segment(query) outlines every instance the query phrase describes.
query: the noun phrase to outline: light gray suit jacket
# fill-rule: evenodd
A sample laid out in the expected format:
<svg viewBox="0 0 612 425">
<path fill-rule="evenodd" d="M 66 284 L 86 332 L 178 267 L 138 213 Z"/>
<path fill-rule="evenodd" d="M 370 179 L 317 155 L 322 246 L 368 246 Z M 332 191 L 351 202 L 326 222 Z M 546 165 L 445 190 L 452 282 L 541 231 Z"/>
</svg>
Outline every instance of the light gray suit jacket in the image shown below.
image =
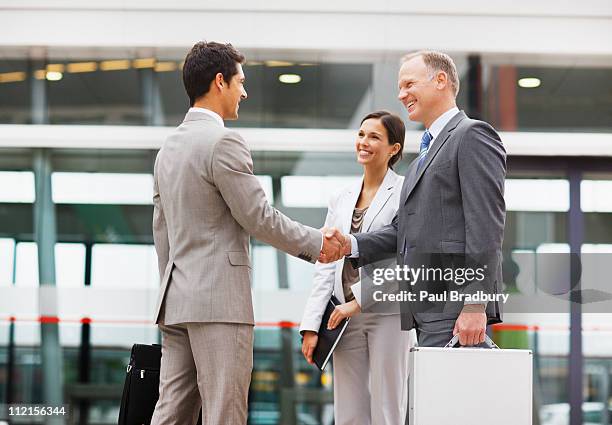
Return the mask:
<svg viewBox="0 0 612 425">
<path fill-rule="evenodd" d="M 311 294 L 307 302 L 300 327 L 300 332 L 308 330 L 318 332 L 326 306 L 333 292 L 340 302 L 345 303 L 342 279 L 344 260 L 328 264 L 316 263 L 314 280 Z M 362 232 L 375 231 L 390 223 L 395 215 L 399 206 L 401 189 L 404 178 L 396 174 L 393 170 L 389 169 L 385 177 L 363 219 Z M 327 227 L 336 227 L 346 234 L 350 233 L 353 212 L 361 191 L 363 178 L 357 183 L 350 186 L 330 199 L 325 225 Z M 367 307 L 362 302 L 368 302 L 370 297 L 366 296 L 362 298 L 362 293 L 361 281 L 351 286 L 353 292 L 357 301 L 364 311 Z"/>
<path fill-rule="evenodd" d="M 167 325 L 188 322 L 217 322 L 254 324 L 251 291 L 251 265 L 249 255 L 249 235 L 297 257 L 315 263 L 322 245 L 322 235 L 319 230 L 302 225 L 288 218 L 268 204 L 265 194 L 252 170 L 252 158 L 246 143 L 238 133 L 222 126 L 211 116 L 202 112 L 190 111 L 183 122 L 166 140 L 156 158 L 154 174 L 154 203 L 153 232 L 161 280 L 161 285 L 155 318 L 156 323 L 160 323 L 160 309 L 164 310 L 163 322 Z"/>
<path fill-rule="evenodd" d="M 484 287 L 488 293 L 501 291 L 502 277 L 502 246 L 505 218 L 504 186 L 506 171 L 506 156 L 504 147 L 498 134 L 488 123 L 469 119 L 462 110 L 454 116 L 442 130 L 431 147 L 422 165 L 418 168 L 418 157 L 408 168 L 401 195 L 401 203 L 397 214 L 391 224 L 377 231 L 356 235 L 360 257 L 353 260 L 355 266 L 362 266 L 382 259 L 395 254 L 399 265 L 419 266 L 416 259 L 431 254 L 461 255 L 470 257 L 487 266 L 486 280 L 481 283 L 466 286 L 465 291 L 474 292 Z M 489 324 L 501 322 L 501 310 L 499 302 L 490 302 L 485 306 Z M 446 305 L 442 315 L 430 316 L 445 319 L 457 318 L 456 306 Z M 405 321 L 402 316 L 404 329 L 414 325 Z"/>
</svg>

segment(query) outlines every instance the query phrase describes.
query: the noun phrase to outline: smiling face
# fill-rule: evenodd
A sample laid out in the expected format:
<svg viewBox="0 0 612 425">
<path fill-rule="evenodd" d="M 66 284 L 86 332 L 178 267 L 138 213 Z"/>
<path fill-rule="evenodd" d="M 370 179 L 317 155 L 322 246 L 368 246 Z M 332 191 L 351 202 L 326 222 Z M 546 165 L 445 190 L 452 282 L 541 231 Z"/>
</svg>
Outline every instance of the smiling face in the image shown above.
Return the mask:
<svg viewBox="0 0 612 425">
<path fill-rule="evenodd" d="M 227 120 L 236 120 L 238 117 L 239 103 L 243 100 L 247 98 L 247 93 L 244 87 L 245 77 L 241 64 L 237 62 L 237 72 L 231 79 L 229 84 L 225 83 L 223 86 L 224 90 L 223 97 L 223 118 Z"/>
<path fill-rule="evenodd" d="M 445 90 L 446 86 L 446 74 L 443 72 L 431 73 L 420 55 L 408 60 L 401 66 L 398 77 L 398 85 L 399 91 L 398 98 L 407 109 L 409 118 L 412 121 L 423 123 L 427 129 L 431 124 L 439 115 L 445 111 L 440 112 L 441 104 L 446 104 L 447 102 Z"/>
<path fill-rule="evenodd" d="M 366 120 L 361 124 L 356 141 L 357 162 L 365 166 L 378 168 L 379 167 L 387 169 L 389 160 L 401 149 L 401 144 L 397 143 L 390 145 L 388 139 L 388 135 L 386 130 L 380 119 L 372 118 Z"/>
</svg>

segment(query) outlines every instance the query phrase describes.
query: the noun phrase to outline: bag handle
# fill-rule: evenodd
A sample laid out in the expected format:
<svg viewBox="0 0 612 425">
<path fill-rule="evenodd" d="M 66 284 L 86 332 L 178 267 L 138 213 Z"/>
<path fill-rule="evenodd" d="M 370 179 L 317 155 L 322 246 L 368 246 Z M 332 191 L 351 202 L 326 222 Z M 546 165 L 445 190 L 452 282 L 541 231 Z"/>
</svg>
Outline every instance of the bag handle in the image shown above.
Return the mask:
<svg viewBox="0 0 612 425">
<path fill-rule="evenodd" d="M 456 346 L 459 342 L 459 334 L 457 334 L 443 347 L 446 348 L 452 348 Z M 485 341 L 484 341 L 488 346 L 489 348 L 494 349 L 500 349 L 495 343 L 489 336 L 485 334 Z"/>
</svg>

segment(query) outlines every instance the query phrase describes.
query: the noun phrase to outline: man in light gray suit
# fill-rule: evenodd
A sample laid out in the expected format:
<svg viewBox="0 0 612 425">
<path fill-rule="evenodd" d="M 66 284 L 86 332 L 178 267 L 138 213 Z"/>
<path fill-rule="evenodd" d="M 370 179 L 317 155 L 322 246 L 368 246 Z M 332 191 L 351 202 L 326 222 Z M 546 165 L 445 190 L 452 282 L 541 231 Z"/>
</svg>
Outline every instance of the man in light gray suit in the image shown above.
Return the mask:
<svg viewBox="0 0 612 425">
<path fill-rule="evenodd" d="M 505 218 L 504 185 L 506 170 L 505 150 L 497 133 L 489 124 L 469 118 L 457 108 L 455 99 L 459 90 L 459 81 L 455 65 L 449 55 L 433 51 L 422 51 L 404 57 L 399 74 L 399 100 L 406 106 L 410 120 L 422 123 L 426 129 L 422 137 L 419 156 L 410 164 L 404 181 L 398 213 L 391 224 L 377 231 L 345 236 L 347 242 L 344 254 L 352 257 L 355 268 L 373 263 L 390 255 L 396 255 L 398 264 L 417 268 L 425 257 L 442 259 L 440 266 L 444 266 L 444 260 L 454 261 L 460 257 L 468 265 L 483 267 L 485 278 L 481 283 L 474 280 L 461 288 L 464 293 L 475 293 L 479 291 L 490 294 L 499 293 L 502 282 L 501 263 L 501 250 Z M 467 346 L 484 343 L 486 325 L 501 322 L 501 308 L 497 301 L 485 303 L 467 302 L 456 305 L 432 303 L 432 312 L 424 311 L 421 306 L 412 310 L 402 323 L 404 329 L 416 327 L 419 346 L 443 346 L 457 333 L 461 344 Z M 436 282 L 425 289 L 435 291 Z M 337 257 L 327 257 L 324 261 L 333 261 Z"/>
<path fill-rule="evenodd" d="M 249 235 L 308 262 L 315 262 L 322 252 L 330 256 L 339 255 L 344 247 L 328 232 L 325 238 L 319 230 L 294 222 L 269 205 L 257 178 L 252 173 L 252 158 L 246 143 L 239 134 L 224 127 L 224 120 L 237 119 L 240 101 L 247 98 L 242 67 L 245 58 L 229 44 L 199 42 L 187 55 L 183 69 L 183 81 L 192 106 L 182 124 L 168 137 L 156 158 L 154 174 L 154 203 L 153 234 L 158 257 L 161 286 L 155 320 L 162 332 L 162 358 L 160 374 L 160 395 L 152 420 L 152 425 L 195 424 L 201 405 L 204 425 L 242 425 L 247 423 L 247 400 L 253 361 L 253 313 L 251 295 L 251 265 L 249 255 Z"/>
</svg>

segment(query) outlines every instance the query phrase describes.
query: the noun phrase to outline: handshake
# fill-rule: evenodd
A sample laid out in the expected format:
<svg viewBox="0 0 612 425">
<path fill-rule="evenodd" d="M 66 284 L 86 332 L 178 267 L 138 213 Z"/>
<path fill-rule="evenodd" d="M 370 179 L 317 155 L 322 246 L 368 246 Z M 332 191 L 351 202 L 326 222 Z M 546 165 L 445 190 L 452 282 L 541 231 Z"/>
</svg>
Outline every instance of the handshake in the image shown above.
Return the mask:
<svg viewBox="0 0 612 425">
<path fill-rule="evenodd" d="M 323 227 L 321 231 L 323 235 L 323 244 L 318 261 L 322 263 L 329 263 L 334 262 L 351 253 L 351 241 L 349 237 L 341 233 L 341 231 L 336 228 L 327 228 Z"/>
</svg>

